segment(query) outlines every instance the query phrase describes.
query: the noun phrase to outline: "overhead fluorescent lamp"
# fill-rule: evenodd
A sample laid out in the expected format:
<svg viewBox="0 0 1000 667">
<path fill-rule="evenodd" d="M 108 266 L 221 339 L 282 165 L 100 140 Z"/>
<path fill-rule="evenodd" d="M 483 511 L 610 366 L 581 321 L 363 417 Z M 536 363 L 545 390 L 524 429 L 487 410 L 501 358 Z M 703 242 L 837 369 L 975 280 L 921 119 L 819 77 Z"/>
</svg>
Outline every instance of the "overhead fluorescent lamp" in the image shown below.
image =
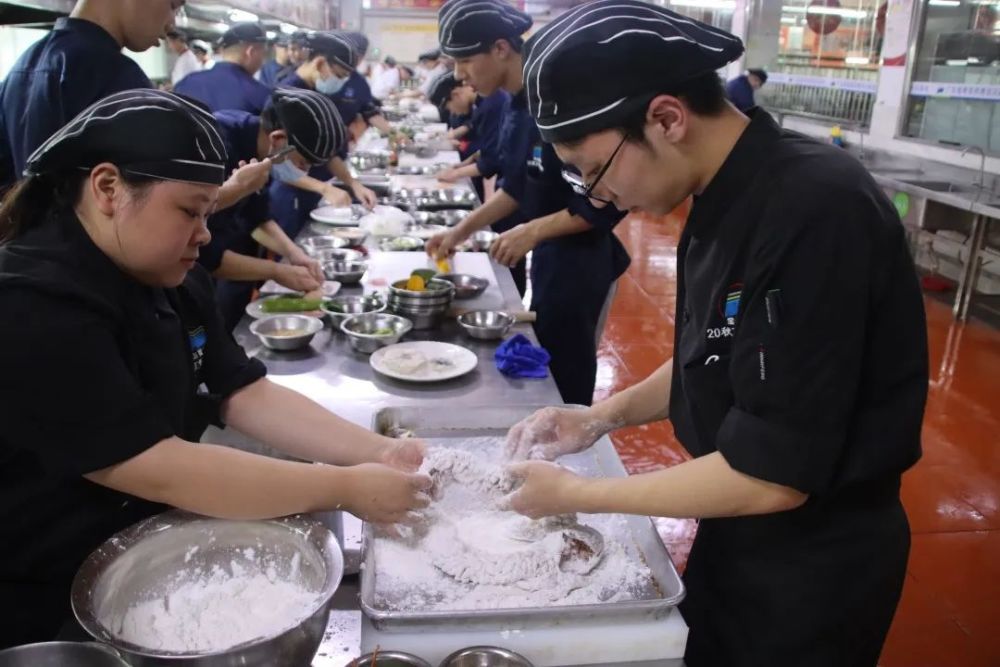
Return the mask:
<svg viewBox="0 0 1000 667">
<path fill-rule="evenodd" d="M 282 33 L 290 35 L 298 31 L 298 29 L 296 26 L 286 23 L 281 23 L 279 27 Z"/>
<path fill-rule="evenodd" d="M 845 64 L 854 65 L 864 65 L 870 63 L 870 57 L 851 56 L 845 57 Z"/>
<path fill-rule="evenodd" d="M 968 59 L 950 59 L 946 61 L 946 66 L 968 66 Z"/>
<path fill-rule="evenodd" d="M 238 9 L 233 9 L 228 12 L 229 19 L 234 22 L 258 22 L 259 18 L 256 14 Z"/>
<path fill-rule="evenodd" d="M 946 7 L 957 7 L 961 4 L 960 0 L 929 0 L 929 6 Z"/>
<path fill-rule="evenodd" d="M 798 22 L 796 18 L 792 17 L 787 17 L 783 16 L 779 21 L 783 24 L 790 25 L 794 25 Z"/>
<path fill-rule="evenodd" d="M 788 13 L 793 13 L 823 15 L 835 15 L 843 18 L 862 19 L 868 17 L 869 11 L 846 9 L 838 7 L 818 6 L 809 7 L 803 6 L 783 6 L 782 11 Z"/>
<path fill-rule="evenodd" d="M 222 33 L 226 32 L 230 27 L 227 23 L 223 22 L 216 22 L 211 24 L 211 28 L 216 31 Z"/>
<path fill-rule="evenodd" d="M 726 11 L 731 11 L 735 10 L 736 4 L 735 0 L 670 0 L 671 6 L 721 10 Z"/>
<path fill-rule="evenodd" d="M 279 34 L 275 31 L 267 31 L 266 33 L 266 37 L 270 40 L 272 41 L 276 39 L 278 35 Z"/>
</svg>

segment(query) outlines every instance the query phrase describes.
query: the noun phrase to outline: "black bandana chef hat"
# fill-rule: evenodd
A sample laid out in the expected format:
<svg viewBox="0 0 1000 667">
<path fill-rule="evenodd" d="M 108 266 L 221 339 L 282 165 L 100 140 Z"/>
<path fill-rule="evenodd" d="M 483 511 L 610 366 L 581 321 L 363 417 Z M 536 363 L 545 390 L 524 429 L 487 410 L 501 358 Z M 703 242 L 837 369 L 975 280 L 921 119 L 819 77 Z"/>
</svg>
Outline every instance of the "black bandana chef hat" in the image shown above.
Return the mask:
<svg viewBox="0 0 1000 667">
<path fill-rule="evenodd" d="M 516 46 L 520 44 L 521 36 L 531 28 L 533 21 L 530 16 L 516 9 L 507 0 L 448 0 L 439 10 L 438 16 L 439 26 L 439 40 L 442 53 L 453 58 L 460 58 L 488 52 L 497 40 L 506 39 Z"/>
<path fill-rule="evenodd" d="M 637 0 L 597 0 L 569 10 L 545 26 L 529 39 L 525 47 L 524 80 L 529 111 L 536 120 L 543 139 L 548 142 L 572 141 L 593 133 L 617 126 L 648 102 L 654 93 L 682 93 L 684 85 L 737 59 L 744 51 L 740 39 L 726 32 L 658 6 Z"/>
<path fill-rule="evenodd" d="M 453 72 L 447 72 L 435 78 L 431 84 L 428 93 L 428 101 L 432 104 L 440 109 L 449 101 L 452 91 L 461 84 L 455 77 Z"/>
<path fill-rule="evenodd" d="M 351 71 L 355 71 L 356 53 L 351 43 L 342 33 L 332 32 L 315 32 L 308 35 L 307 47 L 311 53 L 310 57 L 323 56 L 329 61 L 334 62 Z"/>
<path fill-rule="evenodd" d="M 335 104 L 329 97 L 314 91 L 296 88 L 281 87 L 274 91 L 264 113 L 271 115 L 272 124 L 285 130 L 291 143 L 305 159 L 314 164 L 325 163 L 345 146 L 347 139 L 347 132 Z"/>
<path fill-rule="evenodd" d="M 87 108 L 40 146 L 27 160 L 24 176 L 35 176 L 72 169 L 89 170 L 102 162 L 110 162 L 127 172 L 156 179 L 214 185 L 220 185 L 225 181 L 227 155 L 218 124 L 210 112 L 198 102 L 171 93 L 150 89 L 135 89 L 112 94 Z"/>
</svg>

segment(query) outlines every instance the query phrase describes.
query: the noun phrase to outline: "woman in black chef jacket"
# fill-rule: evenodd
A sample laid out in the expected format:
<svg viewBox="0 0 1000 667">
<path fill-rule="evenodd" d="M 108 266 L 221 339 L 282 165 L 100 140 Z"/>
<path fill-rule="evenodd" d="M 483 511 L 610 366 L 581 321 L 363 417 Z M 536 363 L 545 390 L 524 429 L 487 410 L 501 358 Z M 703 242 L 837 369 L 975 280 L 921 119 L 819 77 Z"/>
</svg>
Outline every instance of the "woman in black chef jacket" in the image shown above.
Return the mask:
<svg viewBox="0 0 1000 667">
<path fill-rule="evenodd" d="M 210 239 L 205 224 L 225 175 L 223 143 L 213 115 L 178 96 L 152 90 L 133 90 L 112 95 L 90 107 L 41 146 L 28 162 L 26 176 L 4 200 L 0 213 L 0 359 L 6 389 L 0 407 L 0 604 L 6 611 L 0 630 L 0 647 L 55 638 L 70 615 L 69 588 L 74 573 L 87 554 L 116 531 L 171 506 L 221 518 L 254 519 L 341 508 L 374 522 L 399 522 L 426 503 L 427 477 L 411 473 L 422 460 L 423 444 L 395 442 L 348 423 L 304 397 L 266 380 L 262 363 L 249 359 L 224 329 L 216 311 L 210 278 L 196 263 L 200 247 Z M 208 423 L 228 424 L 297 458 L 337 465 L 288 462 L 209 444 L 196 444 Z"/>
<path fill-rule="evenodd" d="M 846 152 L 779 128 L 763 110 L 743 115 L 726 101 L 716 71 L 743 52 L 738 38 L 662 8 L 634 0 L 597 0 L 563 14 L 534 35 L 526 46 L 525 78 L 530 109 L 542 133 L 564 160 L 578 168 L 585 195 L 663 215 L 693 193 L 695 201 L 678 248 L 674 357 L 642 382 L 587 410 L 546 409 L 510 431 L 510 457 L 549 459 L 586 448 L 611 429 L 669 418 L 677 438 L 695 458 L 666 470 L 620 479 L 586 480 L 542 460 L 514 466 L 524 483 L 509 502 L 530 517 L 578 511 L 700 518 L 685 574 L 687 596 L 680 608 L 690 629 L 685 655 L 688 667 L 875 667 L 901 593 L 909 547 L 908 522 L 899 498 L 900 475 L 920 457 L 920 430 L 928 380 L 926 328 L 921 295 L 898 215 L 864 168 Z"/>
</svg>

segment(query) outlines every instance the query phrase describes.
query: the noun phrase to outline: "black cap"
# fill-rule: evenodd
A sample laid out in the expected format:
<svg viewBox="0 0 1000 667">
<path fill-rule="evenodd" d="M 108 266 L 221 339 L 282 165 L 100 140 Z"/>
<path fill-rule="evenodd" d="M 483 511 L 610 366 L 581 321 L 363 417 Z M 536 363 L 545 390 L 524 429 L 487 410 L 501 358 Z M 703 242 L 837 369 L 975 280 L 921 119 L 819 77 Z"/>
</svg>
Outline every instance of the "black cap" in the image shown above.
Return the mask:
<svg viewBox="0 0 1000 667">
<path fill-rule="evenodd" d="M 304 47 L 308 46 L 310 31 L 307 31 L 300 30 L 295 32 L 290 36 L 289 41 L 290 45 Z"/>
<path fill-rule="evenodd" d="M 524 81 L 528 105 L 545 141 L 554 142 L 573 140 L 618 125 L 650 100 L 657 93 L 681 93 L 686 84 L 737 59 L 743 52 L 743 43 L 731 34 L 661 7 L 636 0 L 597 0 L 569 10 L 545 26 L 528 40 L 524 54 Z"/>
<path fill-rule="evenodd" d="M 384 64 L 389 67 L 394 67 L 398 64 L 396 60 L 392 55 L 387 55 L 384 60 Z"/>
<path fill-rule="evenodd" d="M 28 159 L 25 171 L 26 177 L 72 169 L 90 169 L 103 162 L 112 162 L 127 172 L 156 179 L 219 185 L 224 182 L 226 173 L 226 149 L 216 120 L 208 110 L 197 102 L 174 94 L 152 89 L 138 89 L 115 93 L 90 106 L 41 145 Z"/>
<path fill-rule="evenodd" d="M 440 108 L 449 100 L 453 90 L 461 85 L 452 72 L 447 72 L 434 79 L 429 88 L 428 95 L 428 99 L 430 103 Z"/>
<path fill-rule="evenodd" d="M 310 162 L 314 164 L 325 163 L 345 146 L 347 139 L 347 132 L 335 104 L 329 97 L 314 91 L 297 88 L 283 87 L 274 91 L 264 113 L 271 113 L 276 121 L 275 125 L 285 130 L 292 145 Z"/>
<path fill-rule="evenodd" d="M 747 72 L 754 75 L 760 79 L 762 84 L 766 82 L 768 77 L 767 73 L 764 69 L 760 68 L 749 68 Z"/>
<path fill-rule="evenodd" d="M 212 49 L 210 45 L 206 42 L 202 40 L 193 40 L 190 44 L 191 50 L 199 50 L 207 54 L 212 53 Z"/>
<path fill-rule="evenodd" d="M 351 45 L 356 55 L 361 56 L 367 53 L 370 45 L 367 36 L 363 33 L 355 31 L 343 32 L 342 35 Z"/>
<path fill-rule="evenodd" d="M 433 49 L 419 54 L 418 58 L 418 62 L 428 60 L 438 60 L 441 56 L 441 49 Z"/>
<path fill-rule="evenodd" d="M 280 33 L 272 40 L 271 40 L 274 45 L 280 47 L 287 47 L 290 42 L 290 36 Z"/>
<path fill-rule="evenodd" d="M 333 32 L 315 32 L 310 34 L 306 46 L 310 49 L 312 57 L 321 56 L 346 68 L 353 71 L 356 55 L 348 40 L 341 33 Z"/>
<path fill-rule="evenodd" d="M 532 17 L 516 9 L 504 0 L 448 0 L 438 11 L 440 50 L 446 55 L 457 58 L 466 57 L 489 51 L 498 39 L 518 40 L 532 25 Z"/>
<path fill-rule="evenodd" d="M 243 43 L 254 44 L 258 43 L 263 44 L 267 42 L 267 35 L 265 29 L 259 23 L 249 22 L 233 24 L 222 36 L 219 42 L 220 48 L 226 48 Z"/>
</svg>

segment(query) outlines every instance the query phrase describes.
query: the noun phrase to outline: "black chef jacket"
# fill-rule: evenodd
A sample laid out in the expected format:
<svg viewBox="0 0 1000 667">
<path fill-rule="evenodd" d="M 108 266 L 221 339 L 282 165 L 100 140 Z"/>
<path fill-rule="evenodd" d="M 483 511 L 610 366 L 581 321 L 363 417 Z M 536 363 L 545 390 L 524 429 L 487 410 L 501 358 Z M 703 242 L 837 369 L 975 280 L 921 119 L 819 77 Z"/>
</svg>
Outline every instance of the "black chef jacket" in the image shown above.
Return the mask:
<svg viewBox="0 0 1000 667">
<path fill-rule="evenodd" d="M 900 475 L 920 457 L 920 433 L 928 379 L 926 328 L 922 298 L 899 218 L 869 174 L 844 151 L 778 128 L 768 114 L 758 110 L 724 165 L 694 205 L 678 249 L 678 292 L 670 416 L 679 439 L 695 457 L 719 451 L 736 471 L 811 494 L 800 509 L 763 516 L 701 520 L 685 576 L 689 594 L 681 607 L 690 630 L 686 661 L 689 666 L 874 667 L 900 595 L 909 547 L 909 529 L 899 498 Z"/>
<path fill-rule="evenodd" d="M 123 273 L 94 245 L 73 215 L 62 215 L 34 227 L 0 249 L 0 364 L 8 390 L 0 404 L 0 604 L 6 611 L 0 630 L 0 647 L 52 639 L 70 616 L 69 595 L 71 579 L 86 556 L 116 531 L 164 509 L 160 506 L 89 482 L 82 475 L 125 461 L 172 435 L 196 442 L 209 422 L 219 423 L 220 400 L 265 375 L 263 364 L 247 357 L 222 326 L 215 308 L 210 279 L 200 266 L 191 271 L 180 288 L 163 290 L 144 287 Z"/>
</svg>

